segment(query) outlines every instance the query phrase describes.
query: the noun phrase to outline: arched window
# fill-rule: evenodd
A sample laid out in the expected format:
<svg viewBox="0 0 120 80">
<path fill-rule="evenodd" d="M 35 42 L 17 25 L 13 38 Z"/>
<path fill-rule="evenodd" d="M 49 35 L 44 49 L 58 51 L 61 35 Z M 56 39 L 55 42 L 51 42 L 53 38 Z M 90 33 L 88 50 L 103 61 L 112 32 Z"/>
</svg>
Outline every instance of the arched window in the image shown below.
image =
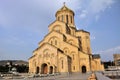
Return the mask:
<svg viewBox="0 0 120 80">
<path fill-rule="evenodd" d="M 73 66 L 73 70 L 75 70 L 75 66 Z"/>
<path fill-rule="evenodd" d="M 58 17 L 58 22 L 60 19 L 60 17 Z"/>
<path fill-rule="evenodd" d="M 59 41 L 60 39 L 58 37 L 54 36 L 52 37 L 49 39 L 48 38 L 48 42 L 52 45 L 57 46 L 55 47 L 59 47 L 60 43 L 59 45 Z"/>
<path fill-rule="evenodd" d="M 71 18 L 71 24 L 72 22 L 72 16 L 70 16 Z"/>
<path fill-rule="evenodd" d="M 57 25 L 53 27 L 53 30 L 59 32 L 61 32 L 62 31 L 60 26 L 58 25 Z"/>
<path fill-rule="evenodd" d="M 62 70 L 64 68 L 63 65 L 63 60 L 61 60 Z"/>
<path fill-rule="evenodd" d="M 64 16 L 62 14 L 62 21 L 64 21 Z"/>
<path fill-rule="evenodd" d="M 51 41 L 51 44 L 53 44 L 53 41 Z"/>
<path fill-rule="evenodd" d="M 63 50 L 65 54 L 69 54 L 69 48 L 65 47 Z"/>
<path fill-rule="evenodd" d="M 74 54 L 72 55 L 73 57 L 73 61 L 74 59 Z"/>
<path fill-rule="evenodd" d="M 74 40 L 70 39 L 68 42 L 72 45 L 75 44 Z"/>
<path fill-rule="evenodd" d="M 90 49 L 91 48 L 87 47 L 87 52 L 90 53 Z"/>
<path fill-rule="evenodd" d="M 66 15 L 66 23 L 68 23 L 68 15 Z"/>
<path fill-rule="evenodd" d="M 55 45 L 57 45 L 57 40 L 55 40 Z"/>
</svg>

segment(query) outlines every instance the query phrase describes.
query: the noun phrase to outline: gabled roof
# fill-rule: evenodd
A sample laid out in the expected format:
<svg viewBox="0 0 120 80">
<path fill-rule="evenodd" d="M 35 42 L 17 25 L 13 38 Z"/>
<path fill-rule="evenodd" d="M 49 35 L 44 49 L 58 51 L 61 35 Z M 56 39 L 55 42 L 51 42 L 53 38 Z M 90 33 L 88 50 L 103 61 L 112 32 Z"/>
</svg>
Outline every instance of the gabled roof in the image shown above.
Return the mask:
<svg viewBox="0 0 120 80">
<path fill-rule="evenodd" d="M 48 27 L 49 27 L 58 22 L 61 24 L 67 25 L 66 24 L 66 23 L 61 21 L 55 20 L 55 21 L 48 25 Z"/>
<path fill-rule="evenodd" d="M 57 49 L 58 51 L 63 52 L 63 51 L 55 46 L 48 43 L 43 43 L 43 44 L 33 51 L 33 52 L 36 51 L 42 47 L 46 45 L 48 45 L 52 47 Z"/>
<path fill-rule="evenodd" d="M 96 59 L 100 58 L 100 55 L 99 54 L 95 54 L 91 56 L 94 58 L 92 59 Z"/>
<path fill-rule="evenodd" d="M 85 32 L 89 34 L 90 34 L 90 32 L 86 31 L 82 29 L 80 30 L 76 30 L 76 32 L 81 32 L 79 31 L 84 32 Z"/>
</svg>

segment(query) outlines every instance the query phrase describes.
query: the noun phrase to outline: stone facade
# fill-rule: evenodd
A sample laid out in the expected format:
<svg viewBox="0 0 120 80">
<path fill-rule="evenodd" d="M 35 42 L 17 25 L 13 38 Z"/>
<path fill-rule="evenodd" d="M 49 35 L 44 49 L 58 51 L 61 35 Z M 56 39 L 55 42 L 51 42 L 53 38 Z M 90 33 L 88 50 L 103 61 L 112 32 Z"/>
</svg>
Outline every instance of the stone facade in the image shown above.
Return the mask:
<svg viewBox="0 0 120 80">
<path fill-rule="evenodd" d="M 120 54 L 113 54 L 113 55 L 115 66 L 120 66 Z"/>
<path fill-rule="evenodd" d="M 101 63 L 100 58 L 93 58 L 90 45 L 90 33 L 84 30 L 77 30 L 74 21 L 74 15 L 75 15 L 73 11 L 72 10 L 68 8 L 64 5 L 63 7 L 56 12 L 55 17 L 56 15 L 56 20 L 48 26 L 49 30 L 49 32 L 44 38 L 40 43 L 39 41 L 38 47 L 37 49 L 33 51 L 33 56 L 29 58 L 29 72 L 32 73 L 49 74 L 56 73 L 60 73 L 77 72 L 82 72 L 84 73 L 89 71 L 104 70 L 103 66 Z"/>
</svg>

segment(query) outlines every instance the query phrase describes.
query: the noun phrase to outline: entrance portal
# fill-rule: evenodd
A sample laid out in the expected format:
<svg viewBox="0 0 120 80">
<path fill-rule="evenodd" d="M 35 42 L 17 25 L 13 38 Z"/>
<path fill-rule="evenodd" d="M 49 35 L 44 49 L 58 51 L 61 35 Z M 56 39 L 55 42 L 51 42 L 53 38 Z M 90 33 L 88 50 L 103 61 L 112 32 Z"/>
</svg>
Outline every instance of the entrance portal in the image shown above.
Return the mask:
<svg viewBox="0 0 120 80">
<path fill-rule="evenodd" d="M 41 70 L 42 68 L 41 72 L 42 71 L 41 73 L 43 74 L 47 74 L 48 72 L 48 68 L 47 64 L 42 64 Z"/>
<path fill-rule="evenodd" d="M 82 73 L 86 73 L 86 66 L 82 66 Z"/>
<path fill-rule="evenodd" d="M 53 72 L 53 68 L 54 67 L 50 66 L 50 74 L 54 73 Z"/>
</svg>

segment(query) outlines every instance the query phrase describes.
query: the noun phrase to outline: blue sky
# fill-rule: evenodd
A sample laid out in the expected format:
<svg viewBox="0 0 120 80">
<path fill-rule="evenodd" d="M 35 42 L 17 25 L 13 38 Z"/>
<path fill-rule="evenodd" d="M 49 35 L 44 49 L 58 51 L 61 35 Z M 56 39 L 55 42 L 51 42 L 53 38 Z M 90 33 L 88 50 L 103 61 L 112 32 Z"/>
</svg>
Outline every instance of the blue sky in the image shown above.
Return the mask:
<svg viewBox="0 0 120 80">
<path fill-rule="evenodd" d="M 100 54 L 102 59 L 102 61 L 106 61 L 113 60 L 112 54 L 116 53 L 120 53 L 120 0 L 51 0 L 24 0 L 0 0 L 0 60 L 12 59 L 21 60 L 28 60 L 29 57 L 32 56 L 32 51 L 38 47 L 38 42 L 41 41 L 48 32 L 48 25 L 54 21 L 55 19 L 55 12 L 63 6 L 63 2 L 66 2 L 66 6 L 67 6 L 72 9 L 75 13 L 75 20 L 76 28 L 79 29 L 83 29 L 90 32 L 91 34 L 91 43 L 92 53 L 95 54 Z"/>
</svg>

